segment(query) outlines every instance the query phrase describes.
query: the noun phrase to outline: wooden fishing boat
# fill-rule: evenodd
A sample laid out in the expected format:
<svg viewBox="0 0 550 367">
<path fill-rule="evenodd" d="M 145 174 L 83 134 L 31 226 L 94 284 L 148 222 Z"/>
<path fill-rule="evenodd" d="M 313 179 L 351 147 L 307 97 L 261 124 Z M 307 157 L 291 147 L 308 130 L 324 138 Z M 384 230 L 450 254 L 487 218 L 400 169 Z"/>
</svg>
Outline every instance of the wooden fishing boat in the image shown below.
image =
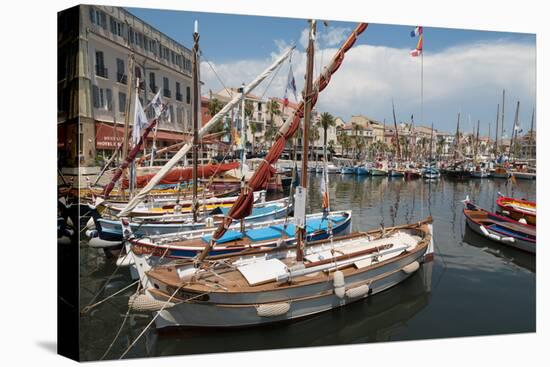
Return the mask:
<svg viewBox="0 0 550 367">
<path fill-rule="evenodd" d="M 518 221 L 522 219 L 526 221 L 526 223 L 536 226 L 536 203 L 530 201 L 512 198 L 503 196 L 500 192 L 498 197 L 496 203 L 500 209 L 503 214 Z"/>
<path fill-rule="evenodd" d="M 131 255 L 133 263 L 137 265 L 136 270 L 140 279 L 145 279 L 144 273 L 160 263 L 165 263 L 177 259 L 186 259 L 193 258 L 202 251 L 214 233 L 215 228 L 206 228 L 201 230 L 181 232 L 165 235 L 150 236 L 139 238 L 132 234 L 126 243 L 126 251 Z M 292 218 L 287 218 L 258 223 L 252 222 L 246 222 L 244 231 L 240 232 L 240 224 L 235 224 L 230 227 L 228 232 L 219 240 L 210 252 L 209 256 L 244 254 L 248 251 L 262 249 L 268 249 L 278 247 L 292 247 L 296 244 L 295 229 Z M 328 238 L 332 236 L 340 236 L 350 233 L 352 221 L 352 211 L 336 211 L 328 213 L 317 213 L 308 215 L 307 236 L 308 241 L 316 241 Z M 127 223 L 124 228 L 130 229 Z"/>
<path fill-rule="evenodd" d="M 531 253 L 536 253 L 536 227 L 518 222 L 508 218 L 485 210 L 470 202 L 468 198 L 464 202 L 465 207 L 463 211 L 466 218 L 467 225 L 475 232 L 495 242 L 522 250 Z"/>
<path fill-rule="evenodd" d="M 342 168 L 341 166 L 340 173 L 343 174 L 355 174 L 355 168 L 352 166 L 343 166 Z"/>
<path fill-rule="evenodd" d="M 137 217 L 129 218 L 129 224 L 133 232 L 140 236 L 145 236 L 167 234 L 200 229 L 217 225 L 223 220 L 224 214 L 227 214 L 229 207 L 220 205 L 212 209 L 202 210 L 200 214 L 203 214 L 199 220 L 195 221 L 193 219 L 192 213 L 143 217 Z M 92 235 L 89 246 L 102 248 L 120 245 L 123 238 L 123 232 L 120 220 L 114 217 L 101 217 L 98 211 L 92 208 L 91 210 L 96 232 Z M 244 219 L 245 222 L 261 222 L 284 217 L 289 211 L 289 198 L 284 198 L 278 200 L 259 203 L 255 204 L 249 216 Z"/>
<path fill-rule="evenodd" d="M 536 173 L 530 172 L 524 172 L 516 171 L 511 173 L 516 179 L 531 180 L 535 180 L 536 178 Z"/>
<path fill-rule="evenodd" d="M 422 177 L 426 179 L 433 180 L 437 179 L 440 177 L 440 173 L 438 169 L 434 167 L 428 167 L 424 169 L 422 173 Z"/>
<path fill-rule="evenodd" d="M 355 166 L 355 174 L 358 175 L 368 175 L 369 173 L 369 169 L 364 165 L 359 165 Z"/>
<path fill-rule="evenodd" d="M 394 168 L 390 169 L 389 169 L 387 174 L 389 178 L 390 177 L 396 178 L 399 177 L 404 177 L 405 175 L 405 171 L 397 169 L 392 169 Z"/>
<path fill-rule="evenodd" d="M 491 178 L 502 179 L 508 179 L 510 176 L 510 174 L 507 169 L 506 169 L 502 167 L 498 167 L 489 173 Z"/>
<path fill-rule="evenodd" d="M 296 260 L 296 251 L 283 248 L 252 252 L 245 256 L 224 257 L 210 257 L 199 269 L 183 264 L 161 265 L 146 273 L 150 286 L 142 294 L 132 297 L 131 302 L 135 306 L 147 305 L 150 310 L 161 310 L 155 320 L 157 328 L 180 326 L 193 327 L 237 327 L 259 325 L 301 318 L 340 307 L 366 298 L 392 287 L 408 278 L 433 254 L 433 242 L 431 217 L 419 223 L 355 233 L 336 239 L 311 242 L 305 247 L 304 262 Z"/>
<path fill-rule="evenodd" d="M 384 169 L 380 168 L 372 168 L 369 170 L 369 174 L 372 176 L 386 176 L 388 175 L 388 171 Z"/>
</svg>

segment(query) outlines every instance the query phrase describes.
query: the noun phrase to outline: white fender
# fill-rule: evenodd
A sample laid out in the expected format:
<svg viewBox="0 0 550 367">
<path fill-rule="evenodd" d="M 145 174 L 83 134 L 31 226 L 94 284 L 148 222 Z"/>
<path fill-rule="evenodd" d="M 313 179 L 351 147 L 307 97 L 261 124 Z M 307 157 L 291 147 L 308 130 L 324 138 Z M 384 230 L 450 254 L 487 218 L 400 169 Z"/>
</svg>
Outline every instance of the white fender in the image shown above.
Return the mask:
<svg viewBox="0 0 550 367">
<path fill-rule="evenodd" d="M 122 256 L 117 259 L 116 264 L 118 266 L 123 267 L 127 267 L 135 264 L 133 257 L 129 255 L 125 255 L 127 256 Z"/>
<path fill-rule="evenodd" d="M 264 304 L 256 306 L 256 310 L 259 317 L 271 317 L 280 316 L 285 314 L 289 311 L 290 307 L 290 303 L 276 303 L 272 304 Z"/>
<path fill-rule="evenodd" d="M 349 298 L 367 297 L 369 290 L 369 285 L 367 284 L 363 284 L 363 285 L 352 288 L 346 290 L 345 295 Z"/>
<path fill-rule="evenodd" d="M 418 261 L 415 261 L 403 267 L 402 269 L 406 274 L 410 274 L 418 270 L 420 265 Z"/>
<path fill-rule="evenodd" d="M 97 230 L 93 229 L 94 230 L 86 230 L 85 233 L 86 237 L 91 238 L 97 237 L 98 235 L 98 234 Z"/>
<path fill-rule="evenodd" d="M 501 241 L 513 243 L 515 242 L 515 238 L 511 237 L 503 237 L 502 236 Z"/>
<path fill-rule="evenodd" d="M 214 223 L 214 221 L 213 217 L 207 217 L 205 222 L 205 226 L 206 228 L 210 228 L 213 227 Z"/>
<path fill-rule="evenodd" d="M 501 237 L 498 236 L 498 235 L 490 233 L 489 236 L 491 238 L 497 241 L 501 241 Z"/>
<path fill-rule="evenodd" d="M 345 298 L 345 281 L 344 276 L 342 271 L 339 270 L 333 273 L 333 280 L 334 292 L 337 297 L 341 299 Z"/>
<path fill-rule="evenodd" d="M 481 224 L 480 229 L 483 233 L 484 235 L 489 236 L 490 234 L 486 228 L 482 225 Z"/>
<path fill-rule="evenodd" d="M 96 228 L 95 226 L 95 222 L 94 222 L 93 218 L 89 218 L 89 219 L 86 224 L 86 228 L 92 230 Z"/>
<path fill-rule="evenodd" d="M 122 241 L 113 241 L 103 240 L 98 237 L 96 237 L 89 240 L 88 245 L 93 248 L 107 248 L 114 247 L 122 245 Z"/>
<path fill-rule="evenodd" d="M 518 221 L 518 222 L 523 224 L 527 224 L 527 222 L 525 218 L 520 218 Z"/>
</svg>

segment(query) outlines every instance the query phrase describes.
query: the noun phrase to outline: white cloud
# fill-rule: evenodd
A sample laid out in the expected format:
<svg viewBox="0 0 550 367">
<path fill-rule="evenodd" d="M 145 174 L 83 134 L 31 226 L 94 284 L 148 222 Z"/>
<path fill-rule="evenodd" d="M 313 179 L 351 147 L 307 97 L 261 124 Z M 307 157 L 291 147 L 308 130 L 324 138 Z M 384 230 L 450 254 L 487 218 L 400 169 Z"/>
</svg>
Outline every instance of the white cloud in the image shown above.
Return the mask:
<svg viewBox="0 0 550 367">
<path fill-rule="evenodd" d="M 535 45 L 530 44 L 501 41 L 490 43 L 476 43 L 452 47 L 436 53 L 427 52 L 424 57 L 424 119 L 426 123 L 434 122 L 436 128 L 452 131 L 456 123 L 456 115 L 460 110 L 466 117 L 469 113 L 473 121 L 481 120 L 482 131 L 487 130 L 490 121 L 494 127 L 496 107 L 504 87 L 507 95 L 505 128 L 512 124 L 516 100 L 521 100 L 520 121 L 528 123 L 535 98 Z M 409 57 L 409 49 L 400 49 L 380 46 L 360 45 L 351 49 L 346 55 L 344 62 L 318 100 L 317 109 L 348 119 L 353 114 L 362 114 L 381 120 L 391 117 L 391 99 L 395 100 L 398 119 L 407 121 L 413 113 L 416 122 L 420 122 L 420 58 Z M 244 60 L 215 65 L 216 71 L 224 80 L 227 86 L 236 86 L 251 80 L 273 61 L 287 45 L 284 41 L 277 41 L 278 51 L 264 59 Z M 255 94 L 268 96 L 283 97 L 289 64 L 284 63 L 267 91 L 265 82 L 256 89 Z M 292 59 L 296 82 L 299 90 L 303 87 L 305 67 L 305 55 L 303 50 L 295 50 Z M 215 91 L 222 88 L 210 68 L 202 64 L 202 77 L 205 83 L 204 93 L 210 88 Z M 327 65 L 337 48 L 324 48 L 316 52 L 316 74 L 318 74 L 320 63 Z M 334 28 L 333 34 L 325 33 L 325 44 L 333 42 L 340 43 L 347 33 Z M 463 129 L 470 129 L 466 120 Z"/>
</svg>

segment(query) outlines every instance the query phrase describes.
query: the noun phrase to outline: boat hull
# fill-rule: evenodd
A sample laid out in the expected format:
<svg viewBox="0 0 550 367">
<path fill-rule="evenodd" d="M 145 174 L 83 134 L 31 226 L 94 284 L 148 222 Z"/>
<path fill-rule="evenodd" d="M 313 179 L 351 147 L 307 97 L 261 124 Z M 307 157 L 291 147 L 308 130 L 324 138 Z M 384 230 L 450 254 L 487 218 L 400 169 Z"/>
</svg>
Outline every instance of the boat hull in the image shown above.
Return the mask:
<svg viewBox="0 0 550 367">
<path fill-rule="evenodd" d="M 387 176 L 388 174 L 388 172 L 384 170 L 373 168 L 372 167 L 369 172 L 371 176 Z"/>
</svg>

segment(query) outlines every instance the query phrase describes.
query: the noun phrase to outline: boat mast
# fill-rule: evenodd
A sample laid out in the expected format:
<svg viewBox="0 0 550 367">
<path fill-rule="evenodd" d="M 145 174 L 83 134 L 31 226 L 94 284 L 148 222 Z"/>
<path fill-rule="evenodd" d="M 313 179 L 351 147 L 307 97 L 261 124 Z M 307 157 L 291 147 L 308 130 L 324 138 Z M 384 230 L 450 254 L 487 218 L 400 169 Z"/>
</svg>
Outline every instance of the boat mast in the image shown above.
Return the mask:
<svg viewBox="0 0 550 367">
<path fill-rule="evenodd" d="M 497 159 L 498 153 L 498 144 L 499 134 L 498 136 L 499 130 L 499 118 L 500 108 L 500 104 L 497 104 L 496 124 L 495 139 L 495 144 L 494 149 L 495 159 Z"/>
<path fill-rule="evenodd" d="M 311 102 L 312 88 L 312 82 L 314 51 L 314 40 L 316 29 L 316 20 L 309 20 L 310 26 L 309 39 L 307 51 L 307 60 L 306 83 L 304 99 L 305 104 L 304 107 L 303 132 L 302 172 L 301 181 L 301 185 L 304 191 L 304 195 L 306 193 L 308 177 L 307 172 L 308 142 L 308 133 L 311 116 L 311 110 L 312 106 Z M 305 210 L 302 222 L 303 227 L 297 227 L 297 252 L 296 259 L 299 263 L 303 261 L 304 249 L 304 243 L 306 235 L 306 223 Z"/>
<path fill-rule="evenodd" d="M 529 136 L 529 155 L 532 160 L 532 148 L 534 133 L 534 122 L 535 108 L 533 107 L 531 122 L 531 126 Z"/>
<path fill-rule="evenodd" d="M 433 122 L 431 125 L 431 130 L 430 147 L 430 156 L 429 165 L 431 168 L 433 159 L 432 153 L 433 151 Z"/>
<path fill-rule="evenodd" d="M 516 139 L 517 135 L 518 122 L 519 116 L 519 111 L 520 101 L 517 102 L 517 103 L 514 121 L 512 129 L 512 133 L 509 150 L 509 159 L 511 159 Z"/>
<path fill-rule="evenodd" d="M 394 102 L 392 98 L 392 108 L 394 124 L 395 131 L 396 147 L 397 158 L 398 162 L 401 160 L 401 156 L 399 139 L 398 130 L 396 120 L 396 115 L 395 113 Z"/>
<path fill-rule="evenodd" d="M 455 162 L 458 156 L 458 151 L 460 148 L 460 113 L 459 111 L 458 116 L 456 122 L 455 147 Z"/>
<path fill-rule="evenodd" d="M 197 197 L 198 175 L 198 146 L 199 138 L 198 134 L 199 126 L 198 128 L 199 108 L 199 96 L 198 59 L 199 41 L 200 37 L 198 31 L 198 21 L 195 19 L 193 37 L 194 41 L 193 54 L 193 70 L 192 68 L 193 76 L 193 145 L 192 149 L 193 165 L 192 176 L 193 182 L 192 193 L 193 195 L 192 200 L 193 222 L 197 222 L 198 218 L 198 201 Z"/>
<path fill-rule="evenodd" d="M 128 146 L 129 136 L 129 125 L 131 101 L 132 89 L 133 71 L 133 67 L 134 55 L 130 53 L 128 60 L 128 66 L 127 89 L 127 95 L 125 107 L 124 136 L 123 134 L 122 160 L 123 162 L 126 158 L 129 150 Z M 124 190 L 122 190 L 122 197 L 126 196 Z"/>
<path fill-rule="evenodd" d="M 479 146 L 479 134 L 480 120 L 478 120 L 477 125 L 477 130 L 475 143 L 474 158 L 474 165 L 477 165 L 477 158 Z"/>
<path fill-rule="evenodd" d="M 502 145 L 503 139 L 502 141 L 503 136 L 504 126 L 504 113 L 505 95 L 505 91 L 503 88 L 502 100 L 502 104 L 501 121 L 500 119 L 501 124 L 500 141 Z M 503 154 L 504 152 L 504 147 L 503 149 Z"/>
</svg>

